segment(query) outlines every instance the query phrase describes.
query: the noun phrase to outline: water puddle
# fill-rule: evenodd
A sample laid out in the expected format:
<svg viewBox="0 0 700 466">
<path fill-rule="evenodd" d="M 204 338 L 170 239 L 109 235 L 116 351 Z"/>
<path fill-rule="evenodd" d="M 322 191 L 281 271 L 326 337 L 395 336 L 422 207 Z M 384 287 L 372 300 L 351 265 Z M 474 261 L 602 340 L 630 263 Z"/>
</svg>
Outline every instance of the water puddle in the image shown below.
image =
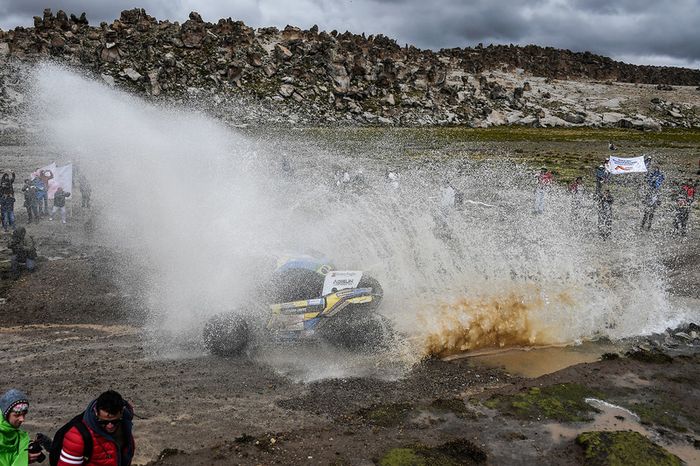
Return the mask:
<svg viewBox="0 0 700 466">
<path fill-rule="evenodd" d="M 590 398 L 585 401 L 600 411 L 590 423 L 574 425 L 565 425 L 557 423 L 546 424 L 545 427 L 550 434 L 554 442 L 574 440 L 580 433 L 591 431 L 636 431 L 680 458 L 687 464 L 700 464 L 700 450 L 695 449 L 693 445 L 684 443 L 669 443 L 661 437 L 641 424 L 637 415 L 630 410 L 598 399 Z"/>
<path fill-rule="evenodd" d="M 503 368 L 506 372 L 524 377 L 533 378 L 558 371 L 577 364 L 594 362 L 599 360 L 602 354 L 618 352 L 620 348 L 608 343 L 587 342 L 576 346 L 519 347 L 514 347 L 502 349 L 488 349 L 451 356 L 444 359 L 449 360 L 464 358 L 468 358 L 476 364 L 488 367 L 496 367 Z"/>
</svg>

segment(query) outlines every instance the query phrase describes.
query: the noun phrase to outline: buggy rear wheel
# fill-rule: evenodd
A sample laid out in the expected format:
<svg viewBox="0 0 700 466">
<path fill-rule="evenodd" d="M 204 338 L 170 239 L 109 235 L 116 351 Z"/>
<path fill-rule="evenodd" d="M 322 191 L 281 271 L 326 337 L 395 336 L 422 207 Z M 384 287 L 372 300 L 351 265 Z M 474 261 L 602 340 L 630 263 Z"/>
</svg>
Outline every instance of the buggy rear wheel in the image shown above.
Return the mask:
<svg viewBox="0 0 700 466">
<path fill-rule="evenodd" d="M 363 314 L 353 313 L 338 319 L 334 318 L 321 329 L 321 336 L 333 346 L 354 352 L 373 353 L 389 349 L 394 333 L 391 323 L 386 317 L 375 313 Z"/>
<path fill-rule="evenodd" d="M 213 354 L 220 356 L 237 356 L 244 352 L 250 340 L 250 331 L 246 322 L 241 316 L 231 313 L 215 315 L 206 322 L 203 333 L 203 338 L 206 348 Z"/>
</svg>

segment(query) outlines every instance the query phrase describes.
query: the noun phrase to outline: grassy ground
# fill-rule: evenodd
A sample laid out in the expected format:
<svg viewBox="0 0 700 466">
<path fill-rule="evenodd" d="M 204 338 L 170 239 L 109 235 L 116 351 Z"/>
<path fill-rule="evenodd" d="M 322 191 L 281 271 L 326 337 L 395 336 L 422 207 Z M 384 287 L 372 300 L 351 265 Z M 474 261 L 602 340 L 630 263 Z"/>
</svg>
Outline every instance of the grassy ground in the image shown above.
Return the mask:
<svg viewBox="0 0 700 466">
<path fill-rule="evenodd" d="M 466 158 L 474 160 L 503 160 L 535 167 L 545 166 L 552 171 L 557 179 L 563 182 L 570 182 L 579 175 L 590 181 L 597 166 L 612 153 L 608 148 L 608 142 L 613 141 L 618 148 L 614 154 L 621 157 L 630 156 L 649 155 L 672 177 L 697 178 L 698 164 L 700 157 L 700 129 L 669 129 L 659 132 L 647 132 L 615 128 L 537 128 L 513 126 L 509 127 L 481 128 L 452 127 L 424 128 L 308 128 L 295 131 L 294 138 L 300 138 L 307 143 L 331 151 L 381 158 L 388 162 L 424 158 L 449 160 Z"/>
</svg>

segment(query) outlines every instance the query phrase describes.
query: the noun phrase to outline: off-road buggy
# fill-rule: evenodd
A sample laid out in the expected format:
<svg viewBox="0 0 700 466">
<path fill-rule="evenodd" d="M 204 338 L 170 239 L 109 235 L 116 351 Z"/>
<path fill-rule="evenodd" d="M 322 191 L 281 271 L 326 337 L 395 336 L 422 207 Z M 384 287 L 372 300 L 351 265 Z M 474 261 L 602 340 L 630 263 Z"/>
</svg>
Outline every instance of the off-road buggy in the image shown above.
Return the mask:
<svg viewBox="0 0 700 466">
<path fill-rule="evenodd" d="M 362 271 L 337 270 L 326 261 L 308 256 L 297 256 L 280 259 L 272 276 L 257 292 L 255 302 L 233 312 L 215 315 L 206 322 L 203 333 L 205 346 L 214 354 L 224 356 L 239 355 L 258 345 L 303 342 L 324 342 L 350 351 L 371 352 L 385 348 L 392 334 L 388 320 L 376 312 L 383 296 L 382 288 L 376 280 Z"/>
</svg>

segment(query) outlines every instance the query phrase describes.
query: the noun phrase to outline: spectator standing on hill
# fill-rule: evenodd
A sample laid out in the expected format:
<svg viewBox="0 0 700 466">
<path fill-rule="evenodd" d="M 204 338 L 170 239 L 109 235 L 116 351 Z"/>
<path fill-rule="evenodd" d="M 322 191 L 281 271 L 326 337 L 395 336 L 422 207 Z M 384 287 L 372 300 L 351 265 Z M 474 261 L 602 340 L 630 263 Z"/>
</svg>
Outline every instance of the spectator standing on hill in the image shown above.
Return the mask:
<svg viewBox="0 0 700 466">
<path fill-rule="evenodd" d="M 8 193 L 10 194 L 14 194 L 13 184 L 15 180 L 15 175 L 14 171 L 11 171 L 11 177 L 7 172 L 3 173 L 0 179 L 0 195 Z"/>
<path fill-rule="evenodd" d="M 0 213 L 2 221 L 2 226 L 4 231 L 7 232 L 10 228 L 14 228 L 15 224 L 14 207 L 15 199 L 12 193 L 6 192 L 1 195 L 0 200 Z"/>
<path fill-rule="evenodd" d="M 91 191 L 91 187 L 86 177 L 81 173 L 79 180 L 79 188 L 81 196 L 81 207 L 90 208 Z"/>
<path fill-rule="evenodd" d="M 48 195 L 46 186 L 40 177 L 36 176 L 32 181 L 32 183 L 36 190 L 35 194 L 38 213 L 40 216 L 48 214 L 48 211 L 43 208 L 47 203 L 46 199 Z"/>
<path fill-rule="evenodd" d="M 546 193 L 550 190 L 553 178 L 553 174 L 544 167 L 542 167 L 539 174 L 537 176 L 537 183 L 535 191 L 535 196 L 534 211 L 536 214 L 540 214 L 544 213 L 545 207 L 545 199 Z"/>
<path fill-rule="evenodd" d="M 695 184 L 694 184 L 692 179 L 688 178 L 686 182 L 681 185 L 681 189 L 685 194 L 688 199 L 689 203 L 691 203 L 694 201 L 696 190 Z"/>
<path fill-rule="evenodd" d="M 572 218 L 576 220 L 579 216 L 582 205 L 584 194 L 584 187 L 582 177 L 578 176 L 575 180 L 569 187 L 569 191 L 572 197 L 572 202 L 571 206 Z"/>
<path fill-rule="evenodd" d="M 653 219 L 656 208 L 660 205 L 661 200 L 660 195 L 660 189 L 665 178 L 665 176 L 657 166 L 652 172 L 648 172 L 645 178 L 646 185 L 644 199 L 643 203 L 644 213 L 642 221 L 641 228 L 647 227 L 647 229 L 651 229 Z"/>
<path fill-rule="evenodd" d="M 45 193 L 43 197 L 43 207 L 44 215 L 48 215 L 48 195 L 50 188 L 49 181 L 55 177 L 51 171 L 52 170 L 41 170 L 39 173 L 39 177 L 44 185 Z"/>
<path fill-rule="evenodd" d="M 599 197 L 603 191 L 603 187 L 609 180 L 610 174 L 606 168 L 605 163 L 601 163 L 597 168 L 595 172 L 596 188 L 596 196 Z"/>
<path fill-rule="evenodd" d="M 65 433 L 59 459 L 58 466 L 73 466 L 77 465 L 92 466 L 130 466 L 135 450 L 135 445 L 132 429 L 133 410 L 120 394 L 113 390 L 109 390 L 99 395 L 97 399 L 90 402 L 82 415 L 82 423 L 88 428 L 93 444 L 91 457 L 86 461 L 84 457 L 85 445 L 83 437 L 77 427 L 73 426 Z"/>
<path fill-rule="evenodd" d="M 33 218 L 37 223 L 39 219 L 37 207 L 36 188 L 29 179 L 25 179 L 24 184 L 22 191 L 24 195 L 24 207 L 26 208 L 28 217 L 28 223 L 31 223 Z"/>
<path fill-rule="evenodd" d="M 53 215 L 57 212 L 55 211 L 60 211 L 61 215 L 61 220 L 64 225 L 66 222 L 66 210 L 65 206 L 66 198 L 72 195 L 68 192 L 64 192 L 63 188 L 59 187 L 54 195 L 54 203 L 51 214 L 48 220 L 53 220 Z"/>
<path fill-rule="evenodd" d="M 612 227 L 612 204 L 614 200 L 609 190 L 605 190 L 598 200 L 598 228 L 600 236 L 604 239 L 606 239 L 610 236 Z"/>
<path fill-rule="evenodd" d="M 690 212 L 691 202 L 686 194 L 682 190 L 676 198 L 676 202 L 674 220 L 674 229 L 676 233 L 686 237 L 687 234 L 687 224 Z"/>
</svg>

